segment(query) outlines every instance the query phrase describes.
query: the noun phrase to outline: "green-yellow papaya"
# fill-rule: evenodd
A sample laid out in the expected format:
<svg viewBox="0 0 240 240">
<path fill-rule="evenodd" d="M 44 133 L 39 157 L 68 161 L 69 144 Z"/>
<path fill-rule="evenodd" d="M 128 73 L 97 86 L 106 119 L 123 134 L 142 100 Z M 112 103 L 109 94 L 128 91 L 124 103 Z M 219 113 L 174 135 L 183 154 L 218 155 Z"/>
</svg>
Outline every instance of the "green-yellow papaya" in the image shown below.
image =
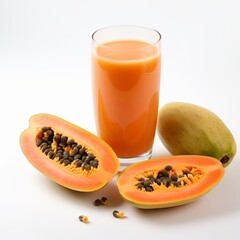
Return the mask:
<svg viewBox="0 0 240 240">
<path fill-rule="evenodd" d="M 172 102 L 164 105 L 159 111 L 157 129 L 158 135 L 163 144 L 172 155 L 203 155 L 216 158 L 221 161 L 224 167 L 230 164 L 236 153 L 236 143 L 232 134 L 228 127 L 225 124 L 218 116 L 206 108 L 193 104 L 181 102 Z"/>
</svg>

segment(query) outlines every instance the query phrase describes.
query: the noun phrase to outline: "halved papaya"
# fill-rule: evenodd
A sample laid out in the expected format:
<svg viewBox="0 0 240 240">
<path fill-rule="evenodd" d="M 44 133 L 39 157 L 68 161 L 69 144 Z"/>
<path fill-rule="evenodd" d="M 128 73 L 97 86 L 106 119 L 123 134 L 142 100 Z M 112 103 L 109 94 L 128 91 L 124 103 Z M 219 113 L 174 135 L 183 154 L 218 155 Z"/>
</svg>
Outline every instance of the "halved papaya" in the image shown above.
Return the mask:
<svg viewBox="0 0 240 240">
<path fill-rule="evenodd" d="M 217 184 L 224 175 L 224 169 L 221 163 L 216 159 L 208 156 L 188 155 L 175 156 L 165 157 L 143 161 L 129 166 L 122 171 L 118 177 L 117 184 L 119 191 L 123 198 L 136 207 L 146 209 L 163 208 L 176 206 L 188 203 L 196 199 L 205 194 Z"/>
<path fill-rule="evenodd" d="M 104 186 L 118 173 L 119 167 L 119 161 L 116 155 L 109 145 L 93 134 L 59 117 L 48 114 L 36 114 L 31 117 L 29 121 L 29 127 L 21 133 L 20 140 L 20 145 L 24 154 L 31 164 L 41 172 L 57 183 L 65 187 L 78 191 L 88 192 L 100 189 Z"/>
</svg>

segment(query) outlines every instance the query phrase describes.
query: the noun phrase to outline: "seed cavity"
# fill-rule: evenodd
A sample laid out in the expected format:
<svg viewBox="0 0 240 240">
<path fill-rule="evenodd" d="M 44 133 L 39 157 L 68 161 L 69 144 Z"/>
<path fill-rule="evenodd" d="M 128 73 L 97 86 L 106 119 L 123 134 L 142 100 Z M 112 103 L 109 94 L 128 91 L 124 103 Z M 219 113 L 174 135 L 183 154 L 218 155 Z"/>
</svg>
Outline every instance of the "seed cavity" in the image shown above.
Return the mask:
<svg viewBox="0 0 240 240">
<path fill-rule="evenodd" d="M 38 132 L 36 136 L 36 145 L 45 155 L 49 157 L 49 159 L 54 160 L 60 164 L 64 166 L 70 166 L 72 170 L 75 169 L 79 169 L 83 171 L 89 172 L 93 170 L 98 168 L 99 161 L 94 154 L 88 151 L 85 147 L 78 143 L 73 139 L 69 138 L 63 134 L 57 133 L 50 127 L 43 126 Z"/>
<path fill-rule="evenodd" d="M 142 173 L 138 176 L 135 178 L 136 182 L 135 184 L 136 188 L 142 191 L 148 192 L 152 192 L 157 189 L 160 188 L 166 188 L 175 187 L 177 188 L 187 186 L 192 184 L 199 180 L 202 177 L 203 173 L 199 168 L 190 166 L 185 166 L 180 169 L 176 170 L 172 166 L 168 165 L 163 168 L 163 169 L 151 171 L 147 171 Z"/>
</svg>

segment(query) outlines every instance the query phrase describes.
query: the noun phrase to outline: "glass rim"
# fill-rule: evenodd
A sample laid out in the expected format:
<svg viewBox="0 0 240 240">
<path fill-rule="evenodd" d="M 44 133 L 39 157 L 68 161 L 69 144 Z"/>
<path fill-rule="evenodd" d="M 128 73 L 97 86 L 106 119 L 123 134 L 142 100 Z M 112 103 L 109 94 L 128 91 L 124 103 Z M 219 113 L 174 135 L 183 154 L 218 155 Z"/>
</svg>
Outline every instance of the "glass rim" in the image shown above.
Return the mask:
<svg viewBox="0 0 240 240">
<path fill-rule="evenodd" d="M 112 26 L 107 26 L 100 28 L 99 28 L 93 32 L 91 36 L 92 40 L 95 44 L 99 45 L 102 43 L 100 43 L 95 39 L 95 35 L 99 32 L 103 30 L 118 28 L 136 28 L 150 31 L 155 32 L 158 37 L 157 36 L 157 40 L 149 44 L 154 45 L 155 45 L 159 43 L 160 42 L 162 37 L 159 31 L 153 28 L 149 27 L 142 26 L 138 25 L 110 25 Z"/>
</svg>

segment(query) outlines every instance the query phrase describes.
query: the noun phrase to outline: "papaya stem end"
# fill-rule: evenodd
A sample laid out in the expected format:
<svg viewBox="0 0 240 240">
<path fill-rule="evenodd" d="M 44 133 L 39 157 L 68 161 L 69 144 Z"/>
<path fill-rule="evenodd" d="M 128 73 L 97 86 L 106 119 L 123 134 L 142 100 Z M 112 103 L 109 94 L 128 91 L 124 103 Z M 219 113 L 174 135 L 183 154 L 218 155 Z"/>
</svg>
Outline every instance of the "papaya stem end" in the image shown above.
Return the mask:
<svg viewBox="0 0 240 240">
<path fill-rule="evenodd" d="M 220 160 L 221 163 L 224 164 L 228 163 L 228 162 L 230 159 L 231 158 L 227 155 L 224 155 Z"/>
</svg>

